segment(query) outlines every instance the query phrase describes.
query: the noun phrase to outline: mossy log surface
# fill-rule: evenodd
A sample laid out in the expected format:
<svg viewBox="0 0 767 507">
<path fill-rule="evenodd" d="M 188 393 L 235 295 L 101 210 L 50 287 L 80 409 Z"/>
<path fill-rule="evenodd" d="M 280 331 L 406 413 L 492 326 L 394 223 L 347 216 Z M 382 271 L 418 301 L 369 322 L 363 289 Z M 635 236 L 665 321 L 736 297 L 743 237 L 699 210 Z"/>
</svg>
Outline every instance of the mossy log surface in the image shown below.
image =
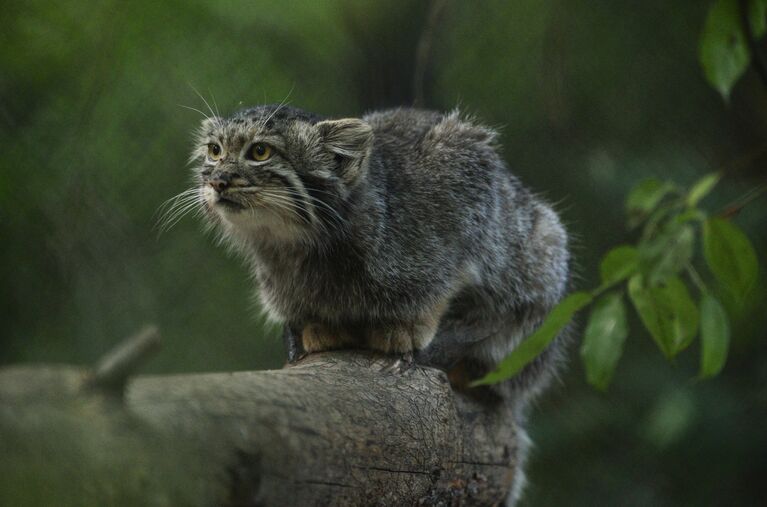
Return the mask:
<svg viewBox="0 0 767 507">
<path fill-rule="evenodd" d="M 427 505 L 492 505 L 501 503 L 517 478 L 518 427 L 512 414 L 503 405 L 479 401 L 453 391 L 443 371 L 415 366 L 400 372 L 389 358 L 357 352 L 314 353 L 296 365 L 273 371 L 147 376 L 129 379 L 124 391 L 114 392 L 94 385 L 91 371 L 63 366 L 16 366 L 0 369 L 0 505 L 191 505 L 212 506 Z"/>
</svg>

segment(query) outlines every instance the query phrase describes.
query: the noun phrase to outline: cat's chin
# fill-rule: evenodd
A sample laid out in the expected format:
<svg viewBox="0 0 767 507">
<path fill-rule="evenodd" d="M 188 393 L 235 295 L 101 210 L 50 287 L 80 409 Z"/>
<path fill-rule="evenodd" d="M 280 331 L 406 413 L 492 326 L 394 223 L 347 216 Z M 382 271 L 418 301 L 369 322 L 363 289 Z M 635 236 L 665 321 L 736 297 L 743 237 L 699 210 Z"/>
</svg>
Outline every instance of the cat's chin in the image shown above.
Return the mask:
<svg viewBox="0 0 767 507">
<path fill-rule="evenodd" d="M 221 210 L 225 213 L 239 213 L 247 209 L 244 205 L 233 200 L 228 199 L 224 197 L 219 197 L 217 201 L 213 204 L 217 209 Z"/>
<path fill-rule="evenodd" d="M 306 237 L 306 229 L 299 224 L 292 222 L 284 217 L 267 209 L 262 208 L 258 209 L 217 204 L 214 209 L 227 225 L 229 230 L 239 236 L 257 239 L 262 238 L 266 240 L 275 240 L 279 242 L 293 242 Z"/>
</svg>

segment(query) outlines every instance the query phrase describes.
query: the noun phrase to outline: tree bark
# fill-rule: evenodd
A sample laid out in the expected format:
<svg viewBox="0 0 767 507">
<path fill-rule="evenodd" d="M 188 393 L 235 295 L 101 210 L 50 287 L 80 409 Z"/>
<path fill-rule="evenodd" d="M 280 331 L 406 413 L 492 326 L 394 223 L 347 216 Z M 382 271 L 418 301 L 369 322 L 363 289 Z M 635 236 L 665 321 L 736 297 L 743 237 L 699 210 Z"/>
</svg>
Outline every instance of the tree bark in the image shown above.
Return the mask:
<svg viewBox="0 0 767 507">
<path fill-rule="evenodd" d="M 500 505 L 518 480 L 519 444 L 524 441 L 513 414 L 504 404 L 453 391 L 443 371 L 417 366 L 402 371 L 391 367 L 392 359 L 367 353 L 346 351 L 311 355 L 297 365 L 274 371 L 180 375 L 140 376 L 128 381 L 123 395 L 98 387 L 88 371 L 67 367 L 10 367 L 0 370 L 0 505 L 189 505 L 266 506 L 376 505 Z"/>
</svg>

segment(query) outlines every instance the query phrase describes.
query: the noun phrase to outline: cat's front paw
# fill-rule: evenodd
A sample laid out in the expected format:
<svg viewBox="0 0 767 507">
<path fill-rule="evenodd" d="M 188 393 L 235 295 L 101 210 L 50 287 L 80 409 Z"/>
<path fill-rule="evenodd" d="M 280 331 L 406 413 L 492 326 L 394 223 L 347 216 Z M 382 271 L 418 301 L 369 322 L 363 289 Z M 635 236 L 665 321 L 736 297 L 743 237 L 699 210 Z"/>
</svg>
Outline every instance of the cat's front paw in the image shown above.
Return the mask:
<svg viewBox="0 0 767 507">
<path fill-rule="evenodd" d="M 356 343 L 353 336 L 347 331 L 333 327 L 333 328 L 320 323 L 312 323 L 305 326 L 301 332 L 301 336 L 304 350 L 308 353 L 337 349 L 353 347 Z"/>
</svg>

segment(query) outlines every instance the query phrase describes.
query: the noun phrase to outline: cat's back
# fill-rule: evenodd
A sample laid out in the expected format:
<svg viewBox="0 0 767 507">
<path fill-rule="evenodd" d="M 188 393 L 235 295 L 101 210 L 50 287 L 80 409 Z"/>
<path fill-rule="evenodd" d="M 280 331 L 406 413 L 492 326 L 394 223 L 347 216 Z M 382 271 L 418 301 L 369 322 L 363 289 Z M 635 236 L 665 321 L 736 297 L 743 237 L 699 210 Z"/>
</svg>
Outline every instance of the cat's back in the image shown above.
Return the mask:
<svg viewBox="0 0 767 507">
<path fill-rule="evenodd" d="M 412 108 L 396 108 L 369 113 L 362 118 L 372 127 L 377 142 L 383 144 L 394 144 L 416 142 L 424 137 L 426 133 L 443 119 L 445 114 L 435 111 Z"/>
<path fill-rule="evenodd" d="M 494 144 L 497 134 L 494 130 L 478 123 L 472 118 L 462 114 L 457 109 L 448 113 L 412 108 L 398 108 L 369 113 L 362 118 L 370 125 L 374 133 L 374 143 L 377 147 L 387 149 L 400 149 L 407 146 L 419 148 L 421 152 L 429 152 L 436 148 L 449 149 L 454 148 L 471 149 L 482 148 Z"/>
<path fill-rule="evenodd" d="M 412 265 L 417 259 L 422 272 L 434 273 L 455 268 L 455 263 L 466 257 L 468 248 L 487 250 L 479 246 L 490 242 L 489 238 L 502 230 L 508 231 L 512 218 L 508 216 L 518 190 L 518 184 L 497 153 L 495 145 L 496 132 L 456 112 L 446 113 L 403 108 L 373 113 L 363 118 L 373 129 L 373 146 L 366 181 L 376 212 L 357 213 L 356 217 L 380 216 L 382 225 L 379 245 L 383 267 L 407 257 Z M 516 213 L 526 212 L 517 206 Z"/>
<path fill-rule="evenodd" d="M 371 127 L 374 133 L 371 175 L 374 180 L 384 176 L 405 179 L 404 184 L 417 184 L 422 183 L 436 185 L 435 190 L 443 185 L 458 186 L 474 183 L 487 184 L 499 174 L 509 175 L 496 150 L 496 131 L 479 123 L 456 110 L 447 113 L 411 108 L 398 108 L 368 114 L 363 118 Z"/>
</svg>

